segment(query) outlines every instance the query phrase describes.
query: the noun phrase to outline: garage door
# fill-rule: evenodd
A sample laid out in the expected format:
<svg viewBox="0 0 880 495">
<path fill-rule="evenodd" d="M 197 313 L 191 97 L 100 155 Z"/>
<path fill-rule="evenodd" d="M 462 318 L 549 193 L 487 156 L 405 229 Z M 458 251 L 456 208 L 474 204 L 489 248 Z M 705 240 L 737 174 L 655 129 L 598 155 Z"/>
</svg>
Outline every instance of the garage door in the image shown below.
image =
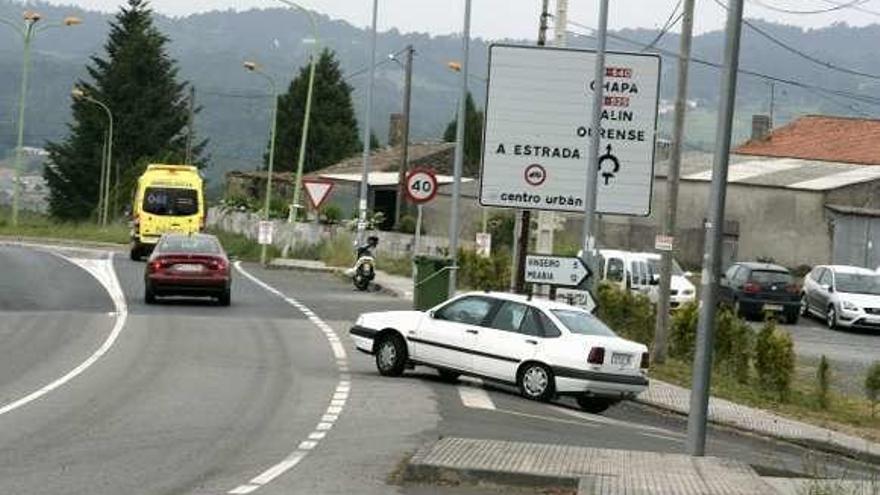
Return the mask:
<svg viewBox="0 0 880 495">
<path fill-rule="evenodd" d="M 833 247 L 832 260 L 834 264 L 853 265 L 874 269 L 880 266 L 880 218 L 861 216 L 841 215 L 835 217 L 833 223 Z"/>
</svg>

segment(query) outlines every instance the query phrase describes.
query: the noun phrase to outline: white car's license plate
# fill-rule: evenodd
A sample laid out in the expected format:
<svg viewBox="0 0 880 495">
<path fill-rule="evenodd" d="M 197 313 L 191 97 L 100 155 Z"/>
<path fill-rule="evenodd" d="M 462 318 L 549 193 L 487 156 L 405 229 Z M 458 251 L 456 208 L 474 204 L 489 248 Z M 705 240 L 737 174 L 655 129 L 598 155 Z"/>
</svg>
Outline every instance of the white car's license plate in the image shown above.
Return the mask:
<svg viewBox="0 0 880 495">
<path fill-rule="evenodd" d="M 770 311 L 779 312 L 783 311 L 783 307 L 782 305 L 770 304 L 764 304 L 763 309 L 765 311 Z"/>
<path fill-rule="evenodd" d="M 199 264 L 179 264 L 174 266 L 176 271 L 192 273 L 195 272 L 200 272 L 203 270 L 203 266 Z"/>
<path fill-rule="evenodd" d="M 613 353 L 611 359 L 611 364 L 623 367 L 625 366 L 629 366 L 632 360 L 632 355 L 628 354 L 623 354 Z"/>
</svg>

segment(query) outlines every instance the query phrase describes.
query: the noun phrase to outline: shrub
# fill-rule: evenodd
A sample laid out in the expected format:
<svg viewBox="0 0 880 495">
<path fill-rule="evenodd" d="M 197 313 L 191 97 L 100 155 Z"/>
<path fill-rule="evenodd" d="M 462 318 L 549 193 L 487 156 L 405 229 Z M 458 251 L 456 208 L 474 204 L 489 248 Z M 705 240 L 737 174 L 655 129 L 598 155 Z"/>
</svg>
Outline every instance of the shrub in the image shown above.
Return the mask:
<svg viewBox="0 0 880 495">
<path fill-rule="evenodd" d="M 492 243 L 494 248 L 512 250 L 514 241 L 514 237 L 515 217 L 513 213 L 507 212 L 493 215 L 488 219 L 488 230 L 492 237 Z"/>
<path fill-rule="evenodd" d="M 865 392 L 868 399 L 871 403 L 871 413 L 873 419 L 876 414 L 877 405 L 880 400 L 880 360 L 872 365 L 867 374 L 865 382 Z"/>
<path fill-rule="evenodd" d="M 403 215 L 400 220 L 398 227 L 398 231 L 402 233 L 413 234 L 415 233 L 416 227 L 417 219 L 410 215 Z M 423 234 L 426 232 L 423 224 L 420 232 Z"/>
<path fill-rule="evenodd" d="M 695 301 L 682 306 L 672 315 L 669 336 L 669 354 L 673 357 L 688 362 L 692 362 L 695 350 L 698 319 L 699 316 L 698 305 Z"/>
<path fill-rule="evenodd" d="M 821 357 L 817 370 L 817 400 L 818 404 L 821 409 L 827 409 L 829 404 L 829 392 L 831 376 L 831 372 L 830 365 L 824 353 Z"/>
<path fill-rule="evenodd" d="M 341 221 L 343 217 L 343 213 L 340 207 L 334 204 L 330 204 L 322 208 L 319 217 L 321 222 L 326 224 L 333 225 L 337 224 Z"/>
<path fill-rule="evenodd" d="M 339 233 L 330 240 L 324 243 L 320 258 L 323 261 L 328 265 L 333 266 L 350 266 L 354 264 L 356 252 L 354 245 L 353 239 L 350 235 L 343 233 Z"/>
<path fill-rule="evenodd" d="M 472 250 L 460 249 L 458 261 L 459 267 L 458 276 L 460 284 L 464 287 L 479 290 L 506 290 L 510 284 L 511 256 L 505 251 L 501 251 L 488 258 L 482 257 Z"/>
<path fill-rule="evenodd" d="M 647 297 L 624 290 L 613 284 L 601 283 L 597 291 L 598 317 L 623 337 L 646 345 L 650 347 L 653 341 L 656 312 L 654 306 Z"/>
<path fill-rule="evenodd" d="M 755 366 L 761 385 L 769 391 L 776 393 L 781 402 L 787 400 L 795 368 L 795 357 L 793 341 L 789 333 L 777 329 L 774 321 L 768 320 L 761 329 L 758 334 L 756 342 L 755 361 Z"/>
<path fill-rule="evenodd" d="M 714 349 L 714 358 L 713 363 L 718 370 L 727 374 L 743 384 L 748 383 L 751 359 L 752 361 L 754 335 L 750 326 L 743 320 L 735 316 L 733 312 L 723 308 L 717 315 Z"/>
</svg>

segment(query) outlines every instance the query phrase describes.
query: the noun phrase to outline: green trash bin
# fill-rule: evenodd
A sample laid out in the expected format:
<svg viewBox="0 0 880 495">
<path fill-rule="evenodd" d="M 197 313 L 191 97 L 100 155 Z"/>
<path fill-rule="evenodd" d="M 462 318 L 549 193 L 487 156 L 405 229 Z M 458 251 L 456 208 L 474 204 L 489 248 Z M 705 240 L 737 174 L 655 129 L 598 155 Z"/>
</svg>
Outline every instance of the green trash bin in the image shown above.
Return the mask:
<svg viewBox="0 0 880 495">
<path fill-rule="evenodd" d="M 421 255 L 414 258 L 414 269 L 413 273 L 414 281 L 414 310 L 425 311 L 449 299 L 449 279 L 451 270 L 452 260 L 444 257 L 429 256 Z"/>
</svg>

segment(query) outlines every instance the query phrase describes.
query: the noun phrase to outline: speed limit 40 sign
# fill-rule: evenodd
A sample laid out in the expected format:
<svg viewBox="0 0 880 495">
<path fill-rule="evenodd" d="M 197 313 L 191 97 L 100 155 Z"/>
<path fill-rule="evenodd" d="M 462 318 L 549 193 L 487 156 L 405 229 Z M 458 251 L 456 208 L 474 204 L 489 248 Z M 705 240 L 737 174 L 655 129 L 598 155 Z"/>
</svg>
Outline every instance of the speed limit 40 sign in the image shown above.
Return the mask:
<svg viewBox="0 0 880 495">
<path fill-rule="evenodd" d="M 438 185 L 436 177 L 430 170 L 422 169 L 414 169 L 407 174 L 405 185 L 406 194 L 410 201 L 415 204 L 425 203 L 430 201 L 437 195 Z"/>
</svg>

